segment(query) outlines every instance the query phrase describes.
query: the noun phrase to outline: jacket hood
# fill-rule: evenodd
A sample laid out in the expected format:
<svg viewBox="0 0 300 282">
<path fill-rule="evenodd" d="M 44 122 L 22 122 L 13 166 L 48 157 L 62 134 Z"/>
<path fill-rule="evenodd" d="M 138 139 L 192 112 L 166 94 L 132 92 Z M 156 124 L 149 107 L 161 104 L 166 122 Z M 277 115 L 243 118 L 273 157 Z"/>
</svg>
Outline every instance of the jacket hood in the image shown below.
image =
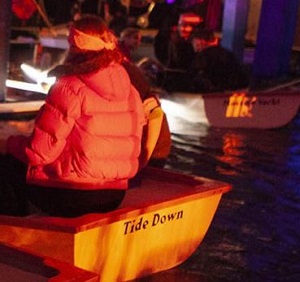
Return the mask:
<svg viewBox="0 0 300 282">
<path fill-rule="evenodd" d="M 101 69 L 96 72 L 89 74 L 80 76 L 81 79 L 86 85 L 88 87 L 101 96 L 105 99 L 111 101 L 120 101 L 125 99 L 129 96 L 131 84 L 130 79 L 125 69 L 121 65 L 117 64 L 112 64 L 107 67 L 102 69 Z"/>
</svg>

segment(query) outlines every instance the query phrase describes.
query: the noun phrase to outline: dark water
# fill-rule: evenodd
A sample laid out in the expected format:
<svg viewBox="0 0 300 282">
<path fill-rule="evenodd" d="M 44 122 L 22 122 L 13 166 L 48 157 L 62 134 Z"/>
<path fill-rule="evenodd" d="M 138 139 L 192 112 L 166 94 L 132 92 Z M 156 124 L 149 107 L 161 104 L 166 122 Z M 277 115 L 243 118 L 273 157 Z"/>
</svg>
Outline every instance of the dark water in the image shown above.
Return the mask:
<svg viewBox="0 0 300 282">
<path fill-rule="evenodd" d="M 197 135 L 172 135 L 173 146 L 171 155 L 167 167 L 187 173 L 215 179 L 233 184 L 233 190 L 224 195 L 206 237 L 195 253 L 183 264 L 173 269 L 152 276 L 139 281 L 268 281 L 300 281 L 300 114 L 292 123 L 283 128 L 271 130 L 245 130 L 217 129 L 204 126 L 197 127 Z"/>
<path fill-rule="evenodd" d="M 294 121 L 286 127 L 272 130 L 240 130 L 211 128 L 204 125 L 182 124 L 188 131 L 195 134 L 187 135 L 172 134 L 173 145 L 172 151 L 166 167 L 189 174 L 193 174 L 226 182 L 231 183 L 234 188 L 228 193 L 224 194 L 209 230 L 202 243 L 193 255 L 183 264 L 173 269 L 166 271 L 138 280 L 139 281 L 179 282 L 244 281 L 289 281 L 293 282 L 300 281 L 300 113 Z M 0 139 L 16 132 L 27 132 L 33 124 L 27 122 L 21 123 L 11 122 L 0 124 Z"/>
</svg>

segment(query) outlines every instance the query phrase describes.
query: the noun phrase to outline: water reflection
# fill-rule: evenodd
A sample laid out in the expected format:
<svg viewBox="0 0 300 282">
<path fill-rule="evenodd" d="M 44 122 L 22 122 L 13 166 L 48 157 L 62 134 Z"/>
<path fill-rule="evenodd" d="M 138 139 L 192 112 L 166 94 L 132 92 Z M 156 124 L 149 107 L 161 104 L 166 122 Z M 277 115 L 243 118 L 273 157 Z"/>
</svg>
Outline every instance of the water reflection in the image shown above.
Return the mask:
<svg viewBox="0 0 300 282">
<path fill-rule="evenodd" d="M 243 159 L 242 156 L 244 152 L 243 148 L 243 144 L 245 144 L 245 140 L 243 140 L 243 136 L 240 134 L 232 132 L 227 132 L 229 133 L 225 133 L 222 137 L 223 145 L 222 150 L 223 148 L 223 155 L 219 156 L 216 156 L 217 160 L 221 161 L 221 162 L 226 164 L 232 169 L 225 168 L 221 166 L 216 168 L 216 171 L 220 173 L 220 174 L 231 175 L 236 175 L 238 172 L 238 167 L 243 163 Z"/>
<path fill-rule="evenodd" d="M 151 276 L 148 281 L 300 281 L 300 185 L 300 114 L 292 123 L 284 128 L 269 130 L 235 130 L 217 129 L 198 124 L 189 124 L 190 135 L 172 134 L 173 143 L 172 152 L 168 162 L 168 168 L 228 182 L 233 185 L 233 190 L 223 196 L 218 210 L 209 231 L 202 244 L 188 261 L 174 270 L 169 270 L 163 274 Z M 178 278 L 170 277 L 175 272 Z M 186 280 L 179 280 L 184 276 Z"/>
</svg>

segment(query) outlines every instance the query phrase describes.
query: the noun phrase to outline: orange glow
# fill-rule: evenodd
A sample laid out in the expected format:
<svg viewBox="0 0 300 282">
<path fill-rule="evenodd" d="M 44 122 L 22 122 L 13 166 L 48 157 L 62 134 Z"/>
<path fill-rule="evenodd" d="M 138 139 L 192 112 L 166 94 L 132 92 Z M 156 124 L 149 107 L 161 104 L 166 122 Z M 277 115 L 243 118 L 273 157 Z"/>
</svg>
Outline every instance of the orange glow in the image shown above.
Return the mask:
<svg viewBox="0 0 300 282">
<path fill-rule="evenodd" d="M 226 111 L 226 117 L 228 118 L 241 117 L 249 117 L 249 118 L 253 116 L 252 111 L 254 105 L 257 100 L 256 96 L 247 97 L 246 93 L 234 93 L 230 96 L 228 105 Z"/>
<path fill-rule="evenodd" d="M 203 21 L 203 18 L 202 18 L 194 13 L 185 13 L 181 15 L 179 19 L 179 24 L 186 24 L 197 25 Z"/>
<path fill-rule="evenodd" d="M 225 175 L 235 175 L 238 173 L 236 169 L 234 169 L 240 167 L 243 162 L 243 158 L 241 158 L 243 152 L 241 148 L 244 146 L 244 141 L 239 134 L 231 132 L 229 132 L 223 136 L 223 155 L 217 158 L 221 161 L 221 162 L 226 164 L 226 166 L 221 166 L 217 167 L 217 171 Z"/>
<path fill-rule="evenodd" d="M 178 24 L 178 29 L 179 33 L 182 38 L 187 39 L 190 35 L 194 27 L 196 26 L 204 20 L 199 16 L 193 13 L 185 13 L 180 16 Z"/>
<path fill-rule="evenodd" d="M 76 218 L 60 218 L 41 216 L 27 217 L 23 218 L 0 216 L 0 241 L 35 253 L 69 263 L 79 268 L 98 274 L 101 281 L 127 281 L 174 267 L 186 260 L 197 248 L 202 241 L 211 223 L 223 194 L 231 189 L 229 184 L 194 176 L 189 176 L 162 170 L 146 168 L 142 186 L 136 189 L 129 189 L 120 208 L 114 211 L 103 214 L 90 214 Z"/>
<path fill-rule="evenodd" d="M 36 7 L 35 3 L 31 0 L 13 0 L 12 3 L 12 10 L 17 17 L 22 20 L 28 20 L 35 12 L 36 11 Z"/>
<path fill-rule="evenodd" d="M 34 125 L 34 121 L 33 120 L 29 120 L 7 121 L 3 120 L 5 121 L 0 121 L 0 153 L 5 155 L 6 151 L 6 145 L 8 137 L 12 135 L 18 135 L 22 134 L 25 135 L 29 135 L 32 131 Z M 2 103 L 5 104 L 10 104 L 8 103 Z M 0 110 L 1 112 L 1 107 Z"/>
<path fill-rule="evenodd" d="M 72 27 L 69 34 L 68 41 L 70 45 L 75 46 L 80 49 L 82 50 L 97 51 L 101 51 L 102 49 L 111 50 L 115 49 L 116 45 L 116 41 L 114 37 L 111 35 L 107 35 L 108 39 L 108 42 L 106 42 L 100 38 L 98 37 L 87 34 L 79 30 Z"/>
</svg>

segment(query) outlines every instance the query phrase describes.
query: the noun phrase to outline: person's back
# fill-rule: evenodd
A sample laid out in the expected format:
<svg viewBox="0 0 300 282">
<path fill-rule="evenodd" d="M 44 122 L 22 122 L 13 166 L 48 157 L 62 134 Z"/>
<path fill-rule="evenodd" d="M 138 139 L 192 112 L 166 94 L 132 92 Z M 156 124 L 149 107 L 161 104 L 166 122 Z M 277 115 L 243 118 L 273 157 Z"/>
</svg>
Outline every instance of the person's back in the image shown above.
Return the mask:
<svg viewBox="0 0 300 282">
<path fill-rule="evenodd" d="M 201 23 L 202 19 L 194 13 L 184 13 L 180 15 L 178 23 L 177 28 L 171 32 L 169 46 L 167 51 L 169 55 L 166 65 L 167 68 L 175 69 L 179 69 L 185 71 L 188 69 L 193 58 L 193 49 L 191 41 L 190 36 L 194 28 Z"/>
<path fill-rule="evenodd" d="M 144 105 L 144 111 L 146 116 L 147 124 L 145 124 L 142 145 L 142 149 L 140 157 L 140 169 L 142 169 L 148 165 L 163 167 L 170 153 L 171 147 L 171 136 L 167 119 L 161 108 L 159 99 L 147 80 L 140 68 L 126 59 L 122 64 L 126 70 L 134 86 L 138 90 Z M 156 122 L 151 124 L 150 125 L 153 115 Z M 157 112 L 160 111 L 161 115 L 158 119 Z"/>
<path fill-rule="evenodd" d="M 184 71 L 188 69 L 193 59 L 193 54 L 194 54 L 191 42 L 189 39 L 182 38 L 178 33 L 177 31 L 174 31 L 171 35 L 169 47 L 168 51 L 169 55 L 168 60 L 166 64 L 166 67 L 170 69 L 175 69 Z"/>
<path fill-rule="evenodd" d="M 122 200 L 128 187 L 128 180 L 135 176 L 139 168 L 139 158 L 141 146 L 142 132 L 145 120 L 142 102 L 136 89 L 132 86 L 128 74 L 121 64 L 123 56 L 117 48 L 117 40 L 99 17 L 83 17 L 71 26 L 69 38 L 70 48 L 64 64 L 57 67 L 54 72 L 58 77 L 56 82 L 50 90 L 45 103 L 36 120 L 34 130 L 30 137 L 11 137 L 8 143 L 8 152 L 27 163 L 29 167 L 27 172 L 28 194 L 31 202 L 50 215 L 67 216 L 77 216 L 85 213 L 96 212 L 103 212 L 116 208 Z"/>
<path fill-rule="evenodd" d="M 228 90 L 234 90 L 246 87 L 248 86 L 248 81 L 246 73 L 242 66 L 238 62 L 234 54 L 229 50 L 220 46 L 213 46 L 207 48 L 200 52 L 196 53 L 193 65 L 193 72 L 197 74 L 194 79 L 194 91 L 207 92 L 219 91 Z"/>
<path fill-rule="evenodd" d="M 234 90 L 248 86 L 248 78 L 245 70 L 241 64 L 238 61 L 233 52 L 219 45 L 218 40 L 214 35 L 213 31 L 205 29 L 194 30 L 192 37 L 192 42 L 195 54 L 194 60 L 191 65 L 190 76 L 192 79 L 191 86 L 191 91 L 196 92 L 212 92 L 230 90 Z"/>
<path fill-rule="evenodd" d="M 156 38 L 155 49 L 156 56 L 160 59 L 166 70 L 163 72 L 158 84 L 167 91 L 185 91 L 189 84 L 188 81 L 188 71 L 192 62 L 194 57 L 194 53 L 191 41 L 190 36 L 194 28 L 200 24 L 202 20 L 200 17 L 193 13 L 182 13 L 179 18 L 177 27 L 170 32 L 169 39 L 164 37 L 160 38 L 160 45 L 158 41 L 159 37 Z M 163 52 L 167 55 L 159 54 Z"/>
<path fill-rule="evenodd" d="M 134 51 L 140 46 L 141 42 L 141 33 L 139 29 L 132 27 L 128 27 L 123 30 L 120 33 L 119 43 L 119 47 L 122 52 L 126 58 L 130 61 L 132 60 L 132 52 Z"/>
<path fill-rule="evenodd" d="M 69 75 L 60 78 L 52 88 L 48 96 L 41 116 L 37 121 L 37 126 L 47 126 L 41 131 L 35 129 L 31 144 L 27 151 L 27 155 L 31 160 L 30 183 L 42 185 L 45 180 L 48 186 L 53 180 L 53 185 L 59 185 L 57 181 L 63 185 L 70 185 L 75 188 L 85 183 L 88 189 L 91 186 L 105 187 L 116 181 L 119 187 L 126 187 L 126 179 L 132 177 L 137 170 L 137 160 L 139 153 L 139 136 L 142 125 L 141 121 L 142 109 L 137 107 L 141 102 L 138 94 L 131 84 L 125 69 L 120 64 L 112 64 L 91 74 Z M 64 149 L 58 145 L 48 148 L 39 142 L 45 134 L 49 138 L 56 138 L 58 143 L 63 142 Z M 62 131 L 52 132 L 52 128 L 48 128 L 50 122 L 54 122 L 56 127 Z M 51 159 L 55 157 L 55 161 L 47 164 L 49 155 Z"/>
</svg>

